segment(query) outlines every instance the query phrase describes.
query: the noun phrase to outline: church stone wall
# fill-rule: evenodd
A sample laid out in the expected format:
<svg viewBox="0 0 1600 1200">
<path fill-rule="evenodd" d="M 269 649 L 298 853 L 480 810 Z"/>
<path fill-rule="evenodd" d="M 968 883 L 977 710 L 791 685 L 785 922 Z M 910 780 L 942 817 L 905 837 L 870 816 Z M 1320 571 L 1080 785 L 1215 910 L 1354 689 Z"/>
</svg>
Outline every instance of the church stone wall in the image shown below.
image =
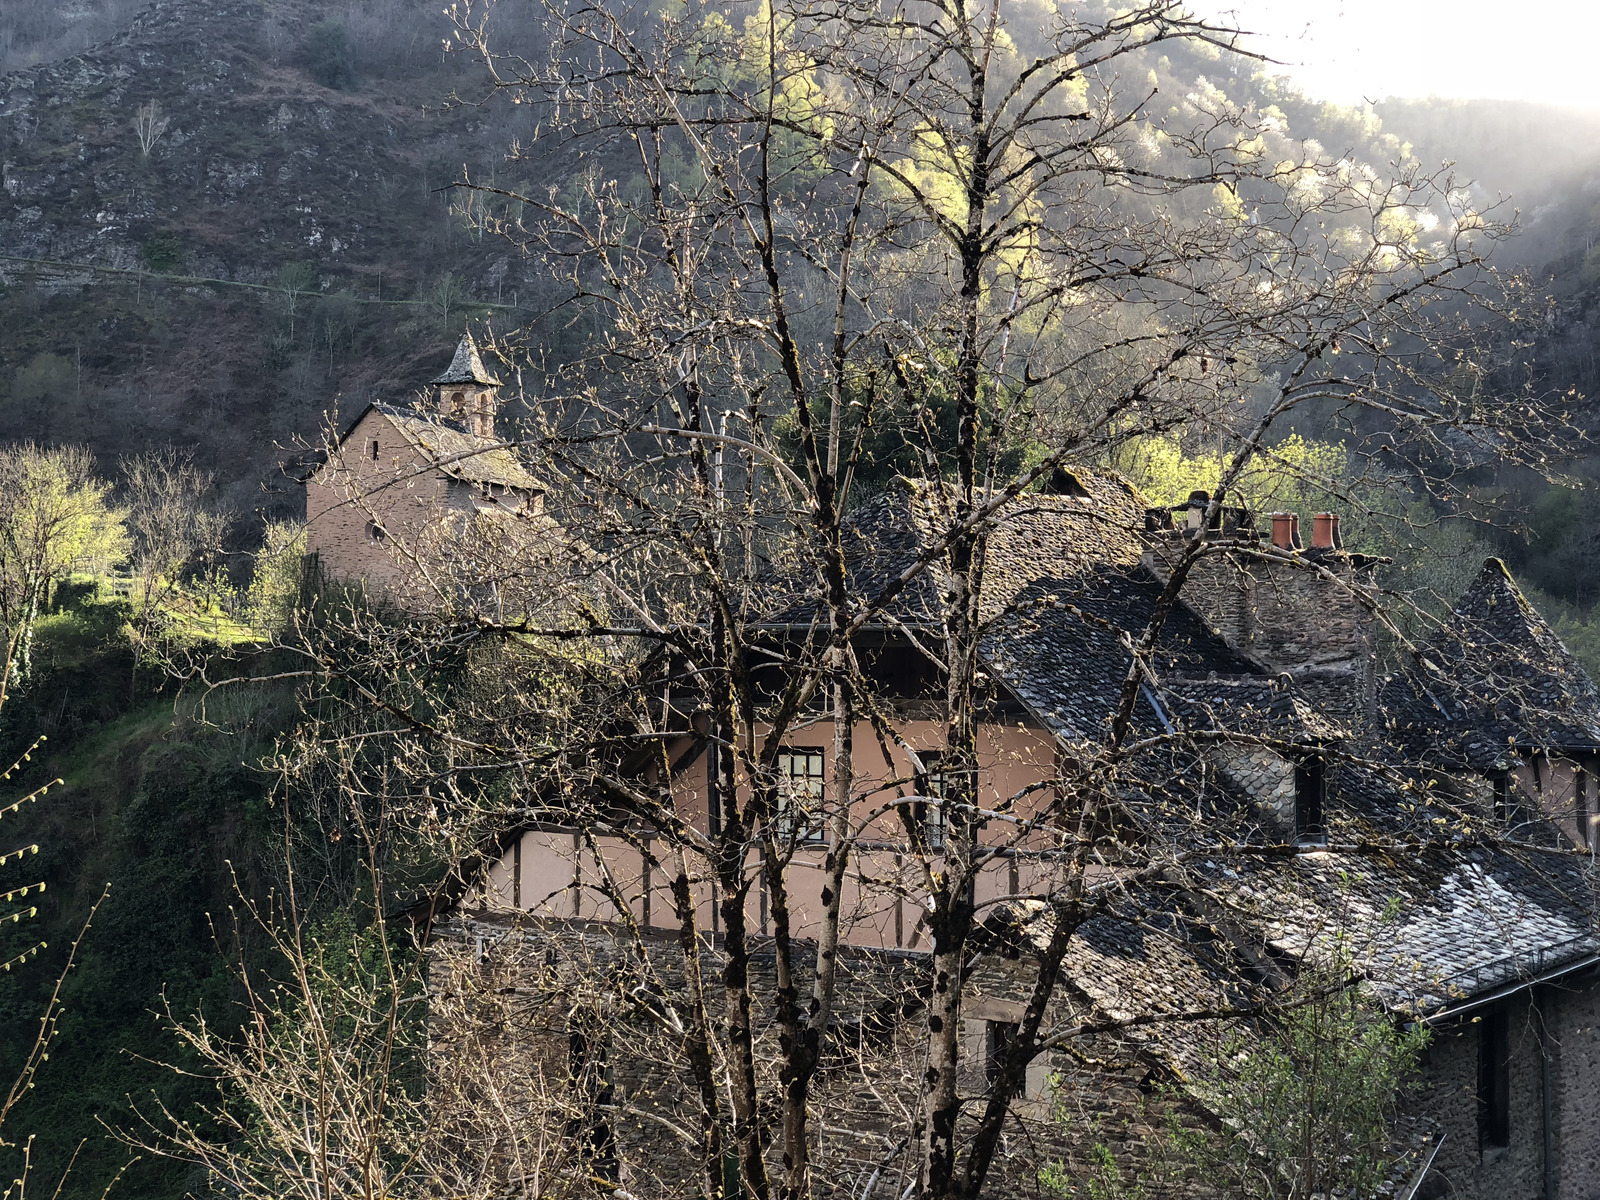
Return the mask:
<svg viewBox="0 0 1600 1200">
<path fill-rule="evenodd" d="M 416 573 L 406 554 L 422 548 L 425 531 L 452 507 L 451 481 L 424 459 L 381 413 L 369 411 L 347 435 L 336 457 L 319 467 L 307 482 L 307 551 L 317 557 L 324 575 L 331 580 L 363 580 L 378 590 L 391 590 Z M 374 440 L 378 447 L 377 459 L 371 453 Z"/>
</svg>

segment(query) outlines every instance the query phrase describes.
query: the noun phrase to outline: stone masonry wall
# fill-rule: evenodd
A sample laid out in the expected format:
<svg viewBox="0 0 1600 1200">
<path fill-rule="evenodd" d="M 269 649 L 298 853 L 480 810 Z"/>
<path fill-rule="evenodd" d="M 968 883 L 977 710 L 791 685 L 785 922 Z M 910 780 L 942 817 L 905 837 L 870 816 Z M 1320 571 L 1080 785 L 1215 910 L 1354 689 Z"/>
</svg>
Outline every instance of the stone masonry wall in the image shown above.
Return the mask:
<svg viewBox="0 0 1600 1200">
<path fill-rule="evenodd" d="M 365 580 L 377 589 L 392 589 L 415 574 L 403 551 L 416 550 L 425 542 L 425 532 L 452 506 L 451 480 L 425 460 L 380 412 L 369 411 L 347 435 L 340 456 L 321 466 L 307 482 L 307 550 L 317 556 L 326 578 L 337 580 Z M 375 522 L 383 526 L 384 538 L 376 539 L 369 526 Z M 371 442 L 378 441 L 379 458 L 371 458 Z"/>
<path fill-rule="evenodd" d="M 429 984 L 434 992 L 463 986 L 462 971 L 482 971 L 489 990 L 517 992 L 518 1012 L 497 1034 L 508 1078 L 559 1080 L 570 1067 L 570 1031 L 586 1012 L 607 1029 L 607 1078 L 612 1082 L 618 1182 L 636 1200 L 675 1200 L 696 1194 L 701 1165 L 694 1137 L 700 1115 L 682 1037 L 674 1034 L 650 995 L 683 996 L 686 986 L 681 948 L 675 938 L 648 935 L 639 943 L 618 927 L 595 922 L 528 920 L 477 911 L 463 914 L 441 933 Z M 921 1083 L 923 955 L 847 951 L 841 958 L 840 999 L 827 1061 L 815 1084 L 816 1196 L 859 1196 L 875 1173 L 874 1195 L 885 1199 L 902 1195 L 915 1172 L 915 1153 L 907 1148 Z M 1041 1172 L 1062 1169 L 1080 1184 L 1096 1170 L 1097 1146 L 1110 1143 L 1130 1169 L 1139 1163 L 1139 1131 L 1150 1118 L 1140 1084 L 1151 1073 L 1136 1047 L 1092 1046 L 1086 1069 L 1064 1054 L 1031 1064 L 1024 1096 L 1014 1107 L 984 1195 L 987 1200 L 1019 1200 L 1042 1195 Z M 1020 1016 L 1034 969 L 1029 959 L 986 955 L 964 1006 L 960 1082 L 970 1122 L 983 1107 L 991 1022 L 1009 1023 Z M 769 1011 L 757 1010 L 757 1052 L 765 1095 L 776 1095 L 775 1030 Z M 718 952 L 707 943 L 702 968 L 714 1013 L 721 1013 Z M 773 955 L 758 950 L 752 967 L 758 996 L 773 994 Z M 1071 1023 L 1079 1004 L 1063 987 L 1055 1023 Z M 437 1026 L 430 1042 L 444 1055 L 462 1039 Z M 802 961 L 801 995 L 808 993 L 810 964 Z M 439 945 L 477 951 L 444 956 Z"/>
<path fill-rule="evenodd" d="M 1551 1174 L 1549 1200 L 1593 1200 L 1600 1197 L 1600 992 L 1592 975 L 1540 987 L 1505 999 L 1510 1029 L 1510 1138 L 1505 1148 L 1480 1145 L 1478 1111 L 1480 1020 L 1470 1017 L 1437 1031 L 1423 1063 L 1423 1086 L 1409 1106 L 1414 1112 L 1425 1111 L 1444 1140 L 1423 1197 L 1449 1196 L 1458 1200 L 1545 1200 L 1545 1052 L 1549 1055 Z"/>
<path fill-rule="evenodd" d="M 1334 716 L 1359 722 L 1370 719 L 1375 696 L 1374 618 L 1355 595 L 1359 569 L 1348 555 L 1335 551 L 1303 551 L 1299 556 L 1303 566 L 1274 563 L 1247 548 L 1206 555 L 1193 565 L 1181 595 L 1234 649 L 1257 660 L 1270 671 L 1287 672 L 1312 700 Z M 1170 561 L 1182 547 L 1182 532 L 1164 531 L 1151 534 L 1141 562 L 1162 579 L 1170 575 Z"/>
<path fill-rule="evenodd" d="M 699 1114 L 681 1038 L 671 1033 L 650 995 L 684 995 L 683 953 L 674 938 L 648 936 L 639 944 L 617 926 L 581 921 L 536 921 L 480 911 L 460 915 L 444 934 L 449 945 L 477 945 L 485 970 L 501 970 L 518 995 L 519 1014 L 500 1035 L 509 1075 L 557 1080 L 568 1068 L 573 1014 L 587 1010 L 602 1015 L 609 1030 L 607 1069 L 616 1089 L 614 1126 L 621 1186 L 638 1200 L 664 1200 L 695 1194 L 700 1162 L 692 1137 Z M 1510 1138 L 1507 1147 L 1480 1147 L 1478 1127 L 1479 1025 L 1470 1016 L 1436 1031 L 1415 1090 L 1405 1099 L 1402 1137 L 1444 1139 L 1419 1200 L 1600 1200 L 1600 991 L 1588 977 L 1506 999 L 1510 1033 Z M 892 952 L 846 952 L 834 1040 L 817 1088 L 816 1195 L 857 1195 L 876 1172 L 883 1197 L 902 1194 L 914 1169 L 905 1150 L 920 1086 L 923 956 Z M 1046 1175 L 1068 1180 L 1081 1191 L 1097 1177 L 1169 1179 L 1163 1197 L 1208 1196 L 1210 1189 L 1193 1180 L 1179 1184 L 1154 1152 L 1153 1131 L 1168 1120 L 1165 1060 L 1147 1054 L 1147 1029 L 1122 1040 L 1105 1037 L 1033 1065 L 984 1197 L 1003 1200 L 1040 1196 Z M 963 1011 L 961 1090 L 969 1099 L 966 1121 L 982 1108 L 990 1023 L 1017 1020 L 1033 981 L 1030 960 L 992 952 L 980 958 Z M 775 1088 L 772 1014 L 757 1012 L 757 1051 L 767 1095 Z M 1553 1193 L 1545 1193 L 1544 1071 L 1540 1021 L 1548 1031 Z M 1070 988 L 1062 987 L 1049 1025 L 1058 1028 L 1086 1016 Z M 757 995 L 771 995 L 773 958 L 758 949 L 753 966 Z M 716 947 L 706 944 L 703 972 L 718 1012 Z M 1205 1029 L 1189 1025 L 1180 1055 L 1194 1053 Z M 1190 1126 L 1208 1119 L 1186 1103 L 1176 1115 Z M 447 972 L 434 970 L 433 988 L 451 987 Z M 452 1044 L 440 1030 L 435 1047 Z"/>
</svg>

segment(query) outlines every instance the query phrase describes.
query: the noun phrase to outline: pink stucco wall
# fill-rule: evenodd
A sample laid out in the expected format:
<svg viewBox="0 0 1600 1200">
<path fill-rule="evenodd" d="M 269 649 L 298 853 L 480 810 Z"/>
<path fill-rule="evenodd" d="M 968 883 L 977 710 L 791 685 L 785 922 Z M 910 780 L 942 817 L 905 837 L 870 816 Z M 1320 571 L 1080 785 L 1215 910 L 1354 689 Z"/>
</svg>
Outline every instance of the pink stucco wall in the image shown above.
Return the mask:
<svg viewBox="0 0 1600 1200">
<path fill-rule="evenodd" d="M 620 837 L 602 837 L 590 844 L 568 829 L 529 830 L 488 872 L 484 898 L 490 905 L 567 919 L 616 920 L 619 916 L 602 885 L 602 869 L 625 898 L 633 920 L 657 929 L 676 929 L 666 871 L 676 871 L 673 847 L 656 837 L 644 843 L 666 869 L 647 869 L 641 848 Z M 869 723 L 856 727 L 853 818 L 859 837 L 842 892 L 843 934 L 848 944 L 881 948 L 925 948 L 923 863 L 909 848 L 896 808 L 899 790 L 910 795 L 911 760 L 902 747 L 891 747 L 892 764 L 885 758 Z M 1020 726 L 990 725 L 981 730 L 977 803 L 1026 819 L 1050 799 L 1048 791 L 1022 792 L 1054 776 L 1054 743 L 1044 731 Z M 981 869 L 975 891 L 980 906 L 1011 895 L 1048 891 L 1060 866 L 1043 834 L 1018 835 L 1015 823 L 996 817 L 983 828 L 979 841 L 997 852 Z M 797 846 L 784 875 L 794 936 L 814 936 L 821 913 L 826 844 Z M 673 783 L 677 810 L 703 829 L 707 824 L 706 758 L 697 754 Z M 691 854 L 686 860 L 701 929 L 720 927 L 704 862 Z M 771 932 L 770 912 L 757 858 L 753 853 L 746 868 L 751 885 L 745 911 L 752 930 Z M 833 767 L 832 725 L 819 721 L 786 744 L 823 752 L 825 777 L 831 779 Z M 902 740 L 917 750 L 938 748 L 944 727 L 933 721 L 907 721 L 898 728 Z M 672 749 L 674 759 L 687 753 L 691 744 L 687 740 Z M 748 799 L 748 786 L 740 786 L 740 804 Z"/>
</svg>

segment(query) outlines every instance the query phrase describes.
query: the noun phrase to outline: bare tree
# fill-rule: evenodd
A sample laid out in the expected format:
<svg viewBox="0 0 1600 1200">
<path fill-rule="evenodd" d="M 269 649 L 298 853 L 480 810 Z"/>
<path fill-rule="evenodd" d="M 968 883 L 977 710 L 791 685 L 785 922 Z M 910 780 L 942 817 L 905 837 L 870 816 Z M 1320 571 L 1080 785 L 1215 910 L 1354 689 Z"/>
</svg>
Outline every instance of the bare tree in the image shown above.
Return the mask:
<svg viewBox="0 0 1600 1200">
<path fill-rule="evenodd" d="M 198 467 L 189 453 L 169 447 L 123 460 L 123 490 L 127 506 L 127 526 L 132 538 L 132 567 L 137 590 L 134 630 L 136 646 L 147 653 L 153 637 L 165 620 L 164 609 L 172 604 L 195 572 L 207 578 L 219 563 L 226 517 L 211 507 L 213 484 L 212 474 Z"/>
<path fill-rule="evenodd" d="M 495 973 L 436 963 L 432 986 L 413 930 L 360 907 L 304 909 L 300 894 L 315 895 L 292 871 L 299 836 L 285 807 L 285 846 L 289 864 L 281 892 L 261 903 L 238 891 L 242 914 L 235 943 L 259 934 L 269 952 L 265 971 L 240 960 L 235 973 L 243 999 L 242 1026 L 236 1035 L 213 1015 L 165 1011 L 180 1042 L 217 1080 L 217 1096 L 197 1114 L 173 1113 L 156 1096 L 135 1104 L 139 1124 L 118 1134 L 132 1149 L 193 1164 L 215 1185 L 250 1200 L 284 1197 L 490 1197 L 516 1193 L 563 1198 L 587 1190 L 564 1134 L 591 1110 L 560 1060 L 521 1076 L 494 1053 L 521 1002 Z M 359 801 L 346 812 L 367 897 L 388 896 L 381 863 L 386 813 Z"/>
<path fill-rule="evenodd" d="M 158 101 L 153 99 L 137 108 L 133 126 L 140 149 L 142 157 L 148 158 L 151 151 L 164 135 L 170 124 L 170 117 L 162 115 Z"/>
<path fill-rule="evenodd" d="M 1166 48 L 1238 55 L 1237 33 L 1161 0 L 1122 13 L 930 3 L 748 6 L 727 15 L 682 12 L 636 26 L 608 6 L 549 6 L 550 61 L 501 56 L 480 5 L 454 9 L 462 42 L 483 57 L 501 91 L 540 108 L 544 133 L 595 167 L 563 192 L 488 188 L 538 217 L 501 228 L 569 289 L 559 320 L 589 336 L 549 373 L 544 420 L 525 440 L 554 518 L 582 550 L 545 564 L 561 584 L 492 598 L 463 557 L 418 561 L 436 603 L 403 621 L 365 606 L 328 607 L 283 639 L 320 709 L 289 758 L 302 773 L 360 749 L 359 786 L 453 858 L 493 831 L 560 824 L 619 928 L 627 966 L 595 966 L 588 982 L 630 1020 L 660 1026 L 681 1090 L 659 1113 L 692 1156 L 704 1195 L 798 1198 L 847 1184 L 816 1166 L 842 1030 L 872 1027 L 843 963 L 848 892 L 914 905 L 927 958 L 916 1026 L 888 1033 L 892 1130 L 881 1163 L 847 1185 L 870 1193 L 892 1171 L 905 1195 L 977 1197 L 985 1191 L 1032 1064 L 1100 1028 L 1057 991 L 1083 928 L 1155 883 L 1217 891 L 1193 864 L 1241 831 L 1198 823 L 1173 763 L 1221 742 L 1272 743 L 1225 712 L 1151 734 L 1140 719 L 1183 588 L 1220 563 L 1317 573 L 1315 561 L 1241 536 L 1224 500 L 1302 417 L 1391 448 L 1408 487 L 1446 491 L 1488 455 L 1535 461 L 1547 416 L 1528 397 L 1503 407 L 1468 378 L 1499 288 L 1483 253 L 1504 230 L 1468 207 L 1449 181 L 1406 166 L 1385 178 L 1289 139 L 1266 117 L 1199 90 L 1160 116 L 1139 79 Z M 1083 616 L 1092 570 L 1029 591 L 1010 585 L 995 547 L 1051 486 L 1071 499 L 1074 474 L 1175 430 L 1221 448 L 1187 536 L 1170 539 L 1149 604 L 1111 634 L 1117 677 L 1018 795 L 986 793 L 983 734 L 994 694 L 993 638 L 1052 612 Z M 1009 852 L 1043 845 L 1051 873 L 1017 905 L 1033 983 L 991 1080 L 979 1097 L 962 1090 L 960 1034 L 975 954 L 995 937 L 977 882 Z M 608 873 L 604 839 L 638 853 L 651 902 L 670 908 L 671 965 L 635 917 L 640 885 Z M 931 680 L 913 717 L 877 664 L 890 636 Z M 1136 547 L 1145 514 L 1130 500 L 1083 517 Z M 1382 621 L 1386 598 L 1369 576 L 1329 584 Z M 826 740 L 827 776 L 797 769 L 791 748 Z M 864 480 L 884 460 L 907 478 L 873 497 Z M 694 809 L 680 783 L 690 758 L 708 772 Z M 894 872 L 874 860 L 886 821 L 897 833 Z M 1186 1021 L 1255 1012 L 1224 997 Z M 937 750 L 906 732 L 913 718 L 939 731 Z M 1352 495 L 1349 479 L 1315 479 L 1328 495 Z"/>
</svg>

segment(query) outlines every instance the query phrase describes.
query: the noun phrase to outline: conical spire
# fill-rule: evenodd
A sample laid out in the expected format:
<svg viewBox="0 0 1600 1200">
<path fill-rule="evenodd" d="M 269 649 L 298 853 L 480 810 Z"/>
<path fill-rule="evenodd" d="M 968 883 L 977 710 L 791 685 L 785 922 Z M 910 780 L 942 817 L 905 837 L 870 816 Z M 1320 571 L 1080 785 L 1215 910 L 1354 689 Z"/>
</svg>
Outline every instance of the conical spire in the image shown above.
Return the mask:
<svg viewBox="0 0 1600 1200">
<path fill-rule="evenodd" d="M 463 336 L 447 369 L 438 377 L 430 381 L 433 385 L 474 384 L 499 387 L 501 381 L 485 367 L 471 335 L 468 331 Z"/>
</svg>

